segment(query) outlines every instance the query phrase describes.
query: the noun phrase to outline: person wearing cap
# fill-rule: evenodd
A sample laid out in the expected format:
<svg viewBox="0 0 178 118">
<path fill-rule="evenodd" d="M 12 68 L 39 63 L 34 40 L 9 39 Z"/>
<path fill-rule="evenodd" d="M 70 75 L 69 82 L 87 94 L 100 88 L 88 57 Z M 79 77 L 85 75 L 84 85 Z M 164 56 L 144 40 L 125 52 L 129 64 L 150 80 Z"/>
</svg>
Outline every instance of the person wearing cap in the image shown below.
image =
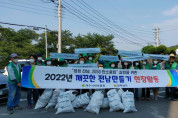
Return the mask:
<svg viewBox="0 0 178 118">
<path fill-rule="evenodd" d="M 78 65 L 79 64 L 85 64 L 85 59 L 82 55 L 79 59 Z"/>
<path fill-rule="evenodd" d="M 37 60 L 36 64 L 39 66 L 45 66 L 45 63 L 43 62 L 42 53 L 39 53 L 35 56 L 37 56 Z"/>
<path fill-rule="evenodd" d="M 170 54 L 169 59 L 170 60 L 165 63 L 165 69 L 168 70 L 176 70 L 177 65 L 178 65 L 175 61 L 175 55 L 174 54 Z M 176 88 L 177 87 L 166 87 L 166 97 L 164 98 L 168 98 L 171 97 L 171 100 L 175 100 L 174 97 L 175 92 Z"/>
<path fill-rule="evenodd" d="M 94 58 L 93 54 L 89 53 L 88 56 L 87 61 L 86 59 L 86 63 L 94 63 Z"/>
<path fill-rule="evenodd" d="M 83 53 L 82 56 L 83 58 L 84 56 L 85 62 L 85 64 L 87 60 L 88 62 L 88 54 L 87 53 Z"/>
<path fill-rule="evenodd" d="M 178 49 L 176 49 L 176 54 L 178 57 Z M 176 67 L 177 73 L 178 71 L 178 63 Z"/>
<path fill-rule="evenodd" d="M 59 67 L 67 67 L 66 61 L 62 58 L 60 58 L 58 63 Z"/>
<path fill-rule="evenodd" d="M 45 61 L 46 66 L 52 66 L 52 62 L 51 58 L 46 58 Z"/>
<path fill-rule="evenodd" d="M 18 55 L 15 53 L 14 53 L 10 55 L 11 59 L 11 61 L 8 65 L 7 67 L 8 75 L 8 84 L 9 92 L 8 96 L 7 109 L 9 113 L 9 114 L 13 114 L 14 111 L 12 110 L 20 110 L 22 109 L 19 105 L 20 100 L 21 96 L 21 86 L 20 88 L 21 84 L 21 67 L 19 63 L 18 62 Z"/>
</svg>

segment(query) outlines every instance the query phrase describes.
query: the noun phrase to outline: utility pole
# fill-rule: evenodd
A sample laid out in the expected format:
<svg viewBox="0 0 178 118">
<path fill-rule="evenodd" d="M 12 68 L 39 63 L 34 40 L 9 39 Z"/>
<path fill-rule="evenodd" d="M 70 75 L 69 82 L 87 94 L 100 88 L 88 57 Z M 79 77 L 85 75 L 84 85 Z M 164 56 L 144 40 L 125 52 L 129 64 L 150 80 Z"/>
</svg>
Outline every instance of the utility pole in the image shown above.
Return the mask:
<svg viewBox="0 0 178 118">
<path fill-rule="evenodd" d="M 48 48 L 47 39 L 47 25 L 45 25 L 45 41 L 46 53 L 46 59 L 48 55 L 47 46 Z"/>
<path fill-rule="evenodd" d="M 61 53 L 61 47 L 62 49 L 61 41 L 62 43 L 61 38 L 61 31 L 62 27 L 61 18 L 61 13 L 62 15 L 61 10 L 61 0 L 58 0 L 58 46 L 57 44 L 58 49 L 58 53 Z"/>
<path fill-rule="evenodd" d="M 154 29 L 156 30 L 155 35 L 156 41 L 155 44 L 156 42 L 156 47 L 160 46 L 159 45 L 159 28 Z"/>
</svg>

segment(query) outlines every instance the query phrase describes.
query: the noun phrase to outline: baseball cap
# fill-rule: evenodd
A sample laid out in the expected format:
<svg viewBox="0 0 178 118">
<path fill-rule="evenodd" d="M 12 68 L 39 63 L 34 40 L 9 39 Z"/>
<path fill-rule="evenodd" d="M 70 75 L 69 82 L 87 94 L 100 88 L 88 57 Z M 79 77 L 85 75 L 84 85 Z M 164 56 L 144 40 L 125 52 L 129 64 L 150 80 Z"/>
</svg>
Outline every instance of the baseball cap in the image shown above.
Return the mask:
<svg viewBox="0 0 178 118">
<path fill-rule="evenodd" d="M 10 56 L 12 58 L 17 57 L 19 56 L 15 53 L 12 53 Z"/>
</svg>

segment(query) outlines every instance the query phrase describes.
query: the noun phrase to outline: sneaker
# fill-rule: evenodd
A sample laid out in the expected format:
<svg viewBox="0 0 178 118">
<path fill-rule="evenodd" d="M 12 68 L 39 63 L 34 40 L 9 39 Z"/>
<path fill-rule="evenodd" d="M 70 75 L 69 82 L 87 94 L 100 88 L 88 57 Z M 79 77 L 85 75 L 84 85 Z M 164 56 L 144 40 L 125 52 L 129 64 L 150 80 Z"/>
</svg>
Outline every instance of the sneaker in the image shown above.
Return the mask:
<svg viewBox="0 0 178 118">
<path fill-rule="evenodd" d="M 14 110 L 22 110 L 22 108 L 18 105 L 14 107 Z"/>
<path fill-rule="evenodd" d="M 150 98 L 146 98 L 147 101 L 150 101 Z"/>
<path fill-rule="evenodd" d="M 173 98 L 169 99 L 172 101 L 176 101 L 177 100 Z"/>
<path fill-rule="evenodd" d="M 158 97 L 154 97 L 156 98 L 153 100 L 157 101 L 158 99 Z"/>
<path fill-rule="evenodd" d="M 14 111 L 12 110 L 8 110 L 7 114 L 8 113 L 10 115 L 14 113 Z"/>
<path fill-rule="evenodd" d="M 28 104 L 27 109 L 31 109 L 32 108 L 30 104 L 29 106 Z"/>
</svg>

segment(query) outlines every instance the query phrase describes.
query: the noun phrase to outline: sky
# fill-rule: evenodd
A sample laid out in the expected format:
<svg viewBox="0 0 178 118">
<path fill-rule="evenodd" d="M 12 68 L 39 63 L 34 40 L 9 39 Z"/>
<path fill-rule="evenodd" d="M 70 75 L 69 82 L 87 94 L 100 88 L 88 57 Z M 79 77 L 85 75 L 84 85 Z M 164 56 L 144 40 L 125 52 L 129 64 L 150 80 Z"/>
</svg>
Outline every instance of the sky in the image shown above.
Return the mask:
<svg viewBox="0 0 178 118">
<path fill-rule="evenodd" d="M 159 34 L 160 44 L 168 46 L 178 45 L 178 0 L 62 0 L 62 30 L 70 30 L 73 34 L 73 36 L 77 36 L 78 34 L 85 35 L 88 33 L 96 33 L 100 34 L 105 35 L 113 34 L 115 38 L 113 40 L 116 49 L 121 50 L 130 50 L 134 51 L 137 50 L 141 50 L 143 46 L 150 45 L 155 45 L 155 28 L 159 27 Z M 47 25 L 48 29 L 53 30 L 58 30 L 58 26 L 57 9 L 56 5 L 48 0 L 0 0 L 0 22 L 14 23 L 19 24 L 38 26 L 43 27 Z M 1 25 L 4 27 L 9 27 L 18 30 L 25 27 L 20 27 L 5 25 Z M 95 10 L 93 13 L 91 9 L 86 8 L 91 8 Z M 38 32 L 44 32 L 42 30 Z"/>
</svg>

